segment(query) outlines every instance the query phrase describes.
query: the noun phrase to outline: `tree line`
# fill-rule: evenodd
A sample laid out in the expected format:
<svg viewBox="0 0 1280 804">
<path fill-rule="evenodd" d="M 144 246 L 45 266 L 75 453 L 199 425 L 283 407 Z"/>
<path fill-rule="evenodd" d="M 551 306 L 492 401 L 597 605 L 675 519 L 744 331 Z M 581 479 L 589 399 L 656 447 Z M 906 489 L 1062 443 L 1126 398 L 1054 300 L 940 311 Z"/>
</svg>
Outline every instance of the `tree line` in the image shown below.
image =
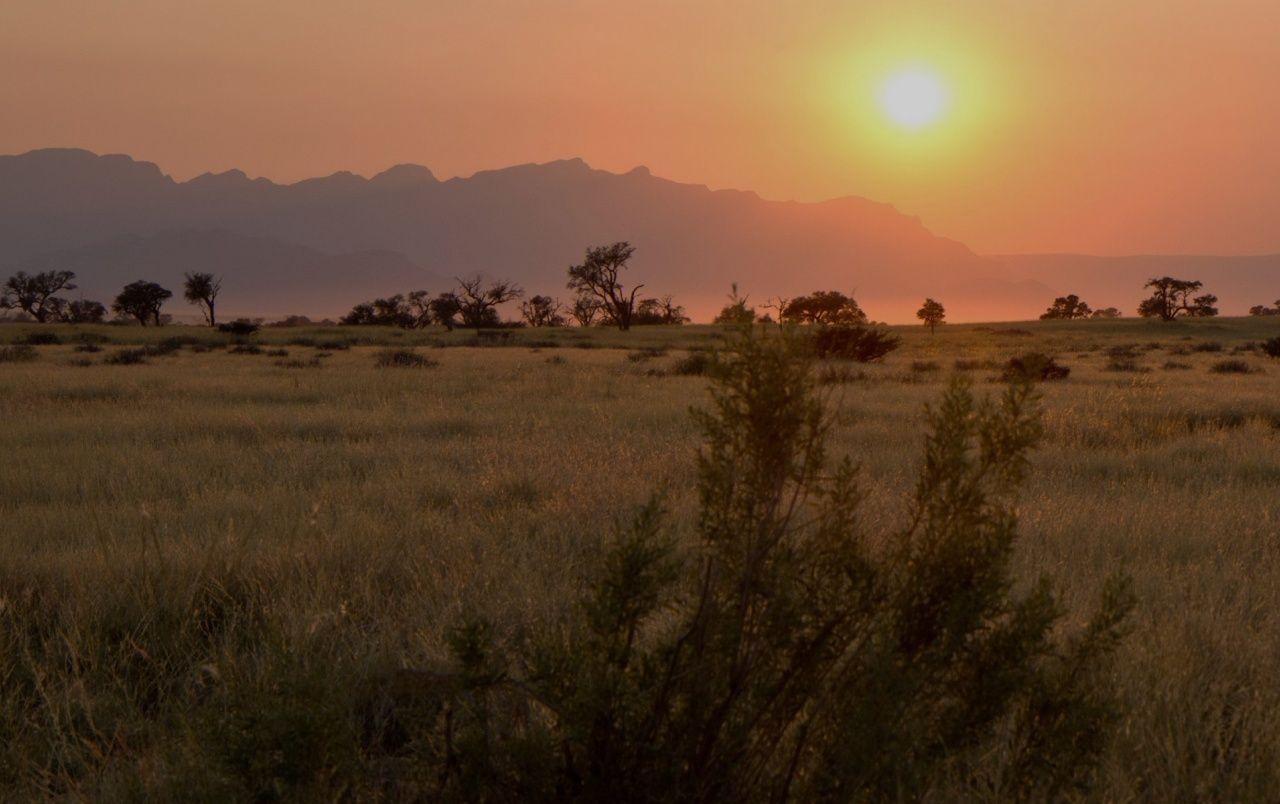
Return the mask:
<svg viewBox="0 0 1280 804">
<path fill-rule="evenodd" d="M 434 294 L 422 289 L 356 304 L 339 322 L 344 325 L 380 325 L 414 329 L 438 324 L 449 330 L 506 327 L 610 326 L 625 331 L 636 325 L 681 325 L 692 320 L 671 295 L 639 296 L 645 285 L 624 282 L 635 247 L 626 241 L 587 249 L 582 263 L 569 266 L 566 288 L 575 294 L 568 303 L 544 294 L 528 296 L 517 283 L 478 276 L 456 278 L 455 288 Z M 104 323 L 109 307 L 95 300 L 64 298 L 63 294 L 76 289 L 75 274 L 64 269 L 31 273 L 20 271 L 8 278 L 0 292 L 0 309 L 17 309 L 40 323 Z M 863 326 L 870 321 L 855 299 L 837 290 L 821 290 L 793 298 L 776 298 L 765 307 L 772 312 L 760 313 L 734 285 L 727 303 L 714 318 L 712 323 L 737 325 L 773 322 L 827 326 Z M 1143 287 L 1151 293 L 1137 304 L 1138 316 L 1171 321 L 1181 317 L 1210 317 L 1218 315 L 1218 296 L 1203 291 L 1203 282 L 1166 277 L 1152 278 Z M 154 281 L 138 280 L 125 286 L 109 306 L 119 320 L 133 320 L 143 326 L 164 324 L 167 318 L 160 309 L 175 294 Z M 216 306 L 223 280 L 211 273 L 193 272 L 184 274 L 183 300 L 199 308 L 208 326 L 217 327 Z M 1123 314 L 1116 307 L 1094 308 L 1075 294 L 1056 297 L 1040 320 L 1116 319 Z M 945 306 L 928 297 L 915 315 L 932 332 L 946 320 Z M 1280 316 L 1279 299 L 1272 306 L 1255 305 L 1248 311 L 1251 316 Z M 519 319 L 503 321 L 499 307 L 519 301 Z M 292 320 L 309 321 L 293 315 Z"/>
</svg>

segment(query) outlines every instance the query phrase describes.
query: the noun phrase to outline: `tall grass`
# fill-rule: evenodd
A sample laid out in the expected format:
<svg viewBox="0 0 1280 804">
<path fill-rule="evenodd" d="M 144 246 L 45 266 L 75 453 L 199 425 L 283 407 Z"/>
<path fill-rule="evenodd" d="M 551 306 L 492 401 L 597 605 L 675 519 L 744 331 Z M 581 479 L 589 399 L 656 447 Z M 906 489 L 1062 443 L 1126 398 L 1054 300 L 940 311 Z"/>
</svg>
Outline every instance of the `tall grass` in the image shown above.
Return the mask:
<svg viewBox="0 0 1280 804">
<path fill-rule="evenodd" d="M 358 797 L 407 772 L 392 745 L 370 748 L 365 725 L 383 716 L 369 682 L 444 659 L 446 629 L 466 609 L 515 630 L 556 622 L 579 596 L 616 516 L 645 501 L 654 483 L 666 483 L 673 520 L 692 517 L 696 431 L 686 409 L 705 400 L 707 379 L 669 371 L 690 347 L 715 344 L 721 331 L 700 327 L 636 330 L 631 341 L 611 332 L 537 334 L 595 348 L 558 350 L 556 366 L 521 345 L 431 350 L 440 369 L 420 373 L 379 370 L 372 347 L 358 344 L 306 372 L 277 367 L 271 357 L 182 350 L 137 365 L 72 367 L 74 332 L 0 372 L 0 683 L 0 784 L 16 797 Z M 1280 787 L 1280 728 L 1271 714 L 1280 704 L 1280 558 L 1275 539 L 1280 530 L 1280 371 L 1226 376 L 1208 371 L 1221 354 L 1191 351 L 1177 359 L 1194 371 L 1106 372 L 1108 347 L 1129 343 L 1157 367 L 1171 349 L 1209 339 L 1230 346 L 1267 339 L 1256 321 L 1189 322 L 1168 327 L 1138 322 L 1021 325 L 1031 336 L 948 326 L 933 337 L 903 329 L 903 346 L 880 364 L 859 365 L 857 381 L 831 384 L 835 418 L 825 446 L 832 455 L 856 454 L 875 485 L 861 511 L 868 525 L 901 521 L 912 487 L 924 405 L 943 393 L 959 360 L 978 384 L 995 377 L 1006 360 L 1032 350 L 1054 355 L 1072 374 L 1043 386 L 1044 439 L 1032 458 L 1019 509 L 1023 535 L 1011 561 L 1015 577 L 1054 576 L 1070 624 L 1086 617 L 1111 571 L 1127 570 L 1140 603 L 1114 673 L 1125 713 L 1100 769 L 1099 795 L 1111 799 L 1259 799 Z M 177 331 L 105 327 L 111 351 Z M 316 339 L 375 338 L 400 346 L 393 332 L 313 331 Z M 634 364 L 623 350 L 666 347 L 668 353 Z M 299 333 L 263 331 L 262 343 L 283 343 Z M 23 327 L 0 327 L 0 340 L 13 344 Z M 913 372 L 913 361 L 936 362 L 940 372 Z M 409 333 L 407 346 L 444 334 Z"/>
</svg>

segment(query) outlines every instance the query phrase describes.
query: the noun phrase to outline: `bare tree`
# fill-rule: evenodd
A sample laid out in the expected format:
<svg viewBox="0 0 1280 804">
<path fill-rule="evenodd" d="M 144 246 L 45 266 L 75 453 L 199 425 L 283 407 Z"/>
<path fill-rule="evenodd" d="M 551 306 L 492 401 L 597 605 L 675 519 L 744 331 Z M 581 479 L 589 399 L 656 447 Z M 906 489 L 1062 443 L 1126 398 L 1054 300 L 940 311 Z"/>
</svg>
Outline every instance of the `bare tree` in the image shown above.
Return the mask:
<svg viewBox="0 0 1280 804">
<path fill-rule="evenodd" d="M 58 291 L 75 289 L 73 282 L 75 275 L 72 271 L 55 270 L 31 274 L 21 271 L 8 278 L 0 294 L 0 309 L 19 309 L 35 318 L 37 322 L 43 323 L 56 314 L 62 302 L 54 296 Z"/>
<path fill-rule="evenodd" d="M 569 311 L 570 317 L 581 327 L 591 326 L 602 313 L 603 304 L 595 297 L 580 293 L 575 299 Z"/>
<path fill-rule="evenodd" d="M 185 273 L 184 292 L 185 301 L 200 306 L 209 326 L 216 326 L 215 307 L 216 299 L 221 289 L 221 279 L 210 273 Z"/>
<path fill-rule="evenodd" d="M 491 281 L 477 275 L 466 279 L 456 278 L 459 285 L 458 299 L 460 303 L 459 315 L 464 326 L 477 329 L 500 325 L 500 318 L 497 309 L 499 305 L 513 301 L 522 297 L 524 292 L 518 285 L 509 281 Z"/>
<path fill-rule="evenodd" d="M 565 319 L 562 313 L 563 307 L 559 301 L 548 296 L 536 295 L 521 304 L 521 314 L 527 324 L 532 327 L 556 327 L 565 325 Z"/>
<path fill-rule="evenodd" d="M 587 249 L 584 261 L 581 265 L 571 266 L 568 270 L 569 277 L 568 288 L 598 300 L 606 317 L 623 331 L 630 329 L 635 308 L 635 296 L 644 285 L 637 285 L 627 293 L 621 281 L 621 273 L 635 252 L 635 247 L 622 240 L 611 245 Z"/>
</svg>

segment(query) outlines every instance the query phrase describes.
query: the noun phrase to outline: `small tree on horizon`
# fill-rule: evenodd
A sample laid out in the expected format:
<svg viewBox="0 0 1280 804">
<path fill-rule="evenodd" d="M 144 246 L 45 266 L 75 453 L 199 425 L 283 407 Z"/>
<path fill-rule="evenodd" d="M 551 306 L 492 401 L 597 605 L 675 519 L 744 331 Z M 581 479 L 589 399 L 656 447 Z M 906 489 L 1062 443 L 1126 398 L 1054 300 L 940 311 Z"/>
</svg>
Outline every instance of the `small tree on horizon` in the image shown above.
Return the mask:
<svg viewBox="0 0 1280 804">
<path fill-rule="evenodd" d="M 563 307 L 559 301 L 548 296 L 540 295 L 535 295 L 521 304 L 521 314 L 526 324 L 531 327 L 559 327 L 565 325 L 565 319 L 562 313 Z"/>
<path fill-rule="evenodd" d="M 216 326 L 215 308 L 216 300 L 221 288 L 221 279 L 210 273 L 196 272 L 185 274 L 184 289 L 184 297 L 187 302 L 200 307 L 208 325 L 212 327 Z"/>
<path fill-rule="evenodd" d="M 838 291 L 816 291 L 810 295 L 797 297 L 780 303 L 780 321 L 787 323 L 847 326 L 865 324 L 869 319 L 855 299 Z"/>
<path fill-rule="evenodd" d="M 1071 320 L 1088 318 L 1094 315 L 1092 308 L 1075 294 L 1070 294 L 1055 298 L 1050 307 L 1040 316 L 1040 320 Z"/>
<path fill-rule="evenodd" d="M 173 296 L 173 293 L 154 282 L 139 280 L 125 286 L 112 304 L 112 310 L 118 314 L 136 319 L 143 327 L 150 322 L 159 327 L 163 323 L 160 311 L 164 302 Z"/>
<path fill-rule="evenodd" d="M 730 302 L 716 316 L 712 323 L 739 326 L 756 323 L 757 317 L 756 310 L 748 305 L 748 297 L 739 295 L 737 283 L 732 283 L 731 292 L 728 297 Z"/>
<path fill-rule="evenodd" d="M 1152 289 L 1152 295 L 1141 302 L 1138 308 L 1138 314 L 1143 317 L 1157 317 L 1165 321 L 1172 321 L 1179 316 L 1198 317 L 1209 317 L 1218 315 L 1217 296 L 1210 294 L 1191 296 L 1203 288 L 1203 282 L 1196 280 L 1181 280 L 1165 276 L 1149 280 L 1143 287 Z"/>
<path fill-rule="evenodd" d="M 937 325 L 944 323 L 945 315 L 945 309 L 942 304 L 931 298 L 927 298 L 916 314 L 925 326 L 929 327 L 931 334 L 935 332 Z"/>
<path fill-rule="evenodd" d="M 1273 306 L 1269 307 L 1262 305 L 1257 305 L 1250 308 L 1249 313 L 1252 316 L 1280 316 L 1280 300 L 1277 300 Z"/>
<path fill-rule="evenodd" d="M 525 291 L 511 281 L 489 281 L 479 274 L 465 279 L 457 277 L 459 308 L 458 312 L 464 327 L 477 329 L 498 326 L 501 322 L 497 309 L 501 305 L 521 298 Z"/>
<path fill-rule="evenodd" d="M 65 303 L 54 295 L 60 291 L 76 289 L 74 272 L 62 270 L 53 270 L 32 274 L 20 270 L 8 279 L 0 292 L 0 309 L 18 309 L 36 319 L 37 323 L 45 323 L 51 316 L 55 316 L 60 306 Z"/>
<path fill-rule="evenodd" d="M 569 308 L 569 316 L 581 327 L 589 327 L 600 317 L 604 305 L 595 297 L 580 293 Z"/>
<path fill-rule="evenodd" d="M 635 299 L 643 284 L 636 285 L 627 293 L 621 281 L 621 274 L 637 249 L 625 240 L 606 246 L 588 248 L 582 264 L 571 266 L 568 270 L 569 279 L 567 287 L 581 294 L 595 298 L 601 305 L 601 313 L 622 331 L 626 331 L 630 328 L 635 310 Z"/>
</svg>

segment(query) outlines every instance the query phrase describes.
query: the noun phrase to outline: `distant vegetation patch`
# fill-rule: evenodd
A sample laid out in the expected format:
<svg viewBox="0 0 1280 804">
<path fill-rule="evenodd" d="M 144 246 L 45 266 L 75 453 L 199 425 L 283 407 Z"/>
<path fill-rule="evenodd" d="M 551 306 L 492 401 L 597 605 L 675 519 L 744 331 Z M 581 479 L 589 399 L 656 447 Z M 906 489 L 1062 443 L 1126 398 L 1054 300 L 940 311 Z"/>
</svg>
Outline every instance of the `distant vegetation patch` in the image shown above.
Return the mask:
<svg viewBox="0 0 1280 804">
<path fill-rule="evenodd" d="M 5 347 L 0 347 L 0 363 L 7 363 L 30 362 L 37 359 L 37 355 L 36 351 L 32 346 L 23 344 Z"/>
<path fill-rule="evenodd" d="M 901 340 L 886 330 L 860 325 L 846 325 L 842 326 L 822 326 L 812 334 L 813 350 L 818 357 L 851 360 L 864 363 L 878 361 L 899 347 Z"/>
<path fill-rule="evenodd" d="M 432 359 L 408 349 L 387 349 L 379 352 L 376 357 L 375 362 L 376 367 L 411 368 L 431 368 L 439 365 L 438 361 Z"/>
<path fill-rule="evenodd" d="M 1010 359 L 1003 368 L 1001 378 L 1005 381 L 1029 381 L 1034 382 L 1060 380 L 1067 378 L 1070 373 L 1070 368 L 1056 362 L 1055 358 L 1046 354 L 1038 352 L 1031 352 Z"/>
<path fill-rule="evenodd" d="M 1237 359 L 1229 359 L 1216 362 L 1210 368 L 1211 372 L 1219 374 L 1246 374 L 1259 373 L 1262 371 L 1254 367 L 1246 361 Z"/>
</svg>

